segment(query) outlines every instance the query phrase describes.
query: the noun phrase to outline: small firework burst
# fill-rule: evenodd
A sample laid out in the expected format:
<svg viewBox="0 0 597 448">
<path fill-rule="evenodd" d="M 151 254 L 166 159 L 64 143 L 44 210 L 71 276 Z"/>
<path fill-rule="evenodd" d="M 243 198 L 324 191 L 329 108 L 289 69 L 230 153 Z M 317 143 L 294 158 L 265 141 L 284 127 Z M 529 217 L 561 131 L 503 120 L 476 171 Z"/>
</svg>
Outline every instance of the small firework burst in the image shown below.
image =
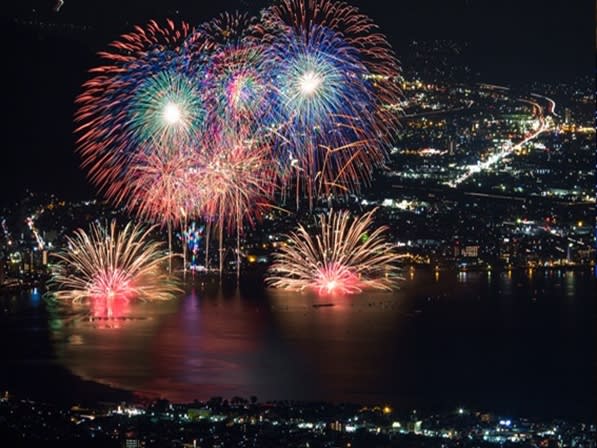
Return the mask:
<svg viewBox="0 0 597 448">
<path fill-rule="evenodd" d="M 168 256 L 164 252 L 160 243 L 151 241 L 149 235 L 153 228 L 144 229 L 140 226 L 129 223 L 121 230 L 117 229 L 116 222 L 112 221 L 109 228 L 96 224 L 91 224 L 89 233 L 79 228 L 73 236 L 67 238 L 68 248 L 55 256 L 60 260 L 54 270 L 51 281 L 53 296 L 58 299 L 64 299 L 76 301 L 89 300 L 96 306 L 98 301 L 131 300 L 164 300 L 172 298 L 179 289 L 163 271 L 163 265 Z"/>
<path fill-rule="evenodd" d="M 157 147 L 145 152 L 141 152 L 131 160 L 128 169 L 128 175 L 125 182 L 114 183 L 107 191 L 107 196 L 118 204 L 124 204 L 126 209 L 142 219 L 146 219 L 161 226 L 178 224 L 185 214 L 192 214 L 197 206 L 200 173 L 195 162 L 195 156 L 192 149 L 181 147 L 173 149 L 169 148 Z"/>
<path fill-rule="evenodd" d="M 205 116 L 201 94 L 195 79 L 183 73 L 167 70 L 148 77 L 139 87 L 132 97 L 128 114 L 128 125 L 130 129 L 131 140 L 137 142 L 142 145 L 148 142 L 158 142 L 165 144 L 188 142 L 202 126 Z"/>
<path fill-rule="evenodd" d="M 206 151 L 198 155 L 200 179 L 198 184 L 200 188 L 200 215 L 207 220 L 216 221 L 219 227 L 241 231 L 243 221 L 253 224 L 263 208 L 272 198 L 275 188 L 275 173 L 269 161 L 269 148 L 259 142 L 252 139 L 250 133 L 242 130 L 239 132 L 228 129 L 221 129 L 212 134 L 213 138 L 207 145 Z"/>
<path fill-rule="evenodd" d="M 204 89 L 210 93 L 207 103 L 210 113 L 227 122 L 228 126 L 251 126 L 254 133 L 262 133 L 269 122 L 273 94 L 271 90 L 270 72 L 261 69 L 263 55 L 263 45 L 250 40 L 248 36 L 255 25 L 255 18 L 238 12 L 231 14 L 226 12 L 200 26 L 188 39 L 202 42 L 201 49 L 208 48 L 209 58 L 205 63 Z"/>
<path fill-rule="evenodd" d="M 199 226 L 193 221 L 187 229 L 183 229 L 182 233 L 179 236 L 183 244 L 185 244 L 191 252 L 192 258 L 191 257 L 190 267 L 191 271 L 195 271 L 199 269 L 197 257 L 202 240 L 203 241 L 205 234 L 205 228 L 203 225 Z"/>
<path fill-rule="evenodd" d="M 275 256 L 266 281 L 273 287 L 297 291 L 314 290 L 321 294 L 353 294 L 368 289 L 391 290 L 397 279 L 398 268 L 396 264 L 399 257 L 391 243 L 386 238 L 387 227 L 371 228 L 375 209 L 360 217 L 352 218 L 348 211 L 339 212 L 331 211 L 327 214 L 320 214 L 317 225 L 319 233 L 314 237 L 301 225 L 293 232 L 286 236 L 288 242 Z"/>
</svg>

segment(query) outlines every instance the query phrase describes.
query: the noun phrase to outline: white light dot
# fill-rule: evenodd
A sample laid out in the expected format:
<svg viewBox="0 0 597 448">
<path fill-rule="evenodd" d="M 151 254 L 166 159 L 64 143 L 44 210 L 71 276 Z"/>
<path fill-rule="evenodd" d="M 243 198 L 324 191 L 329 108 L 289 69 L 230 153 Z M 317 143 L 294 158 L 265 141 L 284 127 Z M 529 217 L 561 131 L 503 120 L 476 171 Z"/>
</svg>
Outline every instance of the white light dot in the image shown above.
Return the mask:
<svg viewBox="0 0 597 448">
<path fill-rule="evenodd" d="M 180 121 L 181 117 L 181 112 L 177 104 L 172 103 L 168 103 L 164 109 L 163 116 L 167 123 L 174 124 Z"/>
<path fill-rule="evenodd" d="M 316 72 L 310 71 L 303 74 L 299 80 L 299 84 L 301 92 L 305 95 L 312 95 L 318 89 L 322 82 L 321 78 Z"/>
</svg>

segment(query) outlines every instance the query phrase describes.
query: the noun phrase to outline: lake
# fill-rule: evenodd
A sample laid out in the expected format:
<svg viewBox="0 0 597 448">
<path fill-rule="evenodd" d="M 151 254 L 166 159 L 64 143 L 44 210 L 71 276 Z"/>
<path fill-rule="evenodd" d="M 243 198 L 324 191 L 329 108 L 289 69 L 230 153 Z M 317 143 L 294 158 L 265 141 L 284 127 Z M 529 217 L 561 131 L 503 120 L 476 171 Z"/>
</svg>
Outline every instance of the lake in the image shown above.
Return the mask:
<svg viewBox="0 0 597 448">
<path fill-rule="evenodd" d="M 93 311 L 80 305 L 59 308 L 47 305 L 37 290 L 0 296 L 0 337 L 3 361 L 0 373 L 0 387 L 30 398 L 65 401 L 129 399 L 133 397 L 161 397 L 180 402 L 219 396 L 257 396 L 260 400 L 285 399 L 391 404 L 398 410 L 441 411 L 463 406 L 517 416 L 595 419 L 596 283 L 591 271 L 438 272 L 420 270 L 408 271 L 399 291 L 391 293 L 368 293 L 358 296 L 321 298 L 311 295 L 266 290 L 258 280 L 246 279 L 237 288 L 233 279 L 220 288 L 217 279 L 188 282 L 186 294 L 167 303 L 131 303 L 111 311 L 113 319 L 93 319 Z"/>
</svg>

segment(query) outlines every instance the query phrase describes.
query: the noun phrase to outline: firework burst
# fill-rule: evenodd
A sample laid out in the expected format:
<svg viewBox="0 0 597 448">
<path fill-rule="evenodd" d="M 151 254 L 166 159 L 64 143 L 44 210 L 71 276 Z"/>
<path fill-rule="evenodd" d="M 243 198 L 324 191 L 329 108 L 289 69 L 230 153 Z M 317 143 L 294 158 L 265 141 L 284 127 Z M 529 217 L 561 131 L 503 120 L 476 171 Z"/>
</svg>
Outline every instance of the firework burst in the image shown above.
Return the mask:
<svg viewBox="0 0 597 448">
<path fill-rule="evenodd" d="M 192 214 L 198 205 L 201 174 L 197 166 L 196 157 L 192 148 L 183 147 L 171 148 L 158 147 L 155 151 L 139 152 L 129 163 L 126 182 L 119 182 L 112 185 L 107 191 L 107 196 L 118 204 L 124 204 L 127 209 L 138 217 L 164 226 L 168 224 L 179 224 L 184 214 Z"/>
<path fill-rule="evenodd" d="M 129 116 L 130 140 L 144 144 L 157 141 L 161 144 L 187 142 L 192 138 L 201 127 L 204 120 L 204 111 L 201 93 L 194 78 L 182 73 L 171 70 L 166 70 L 149 77 L 132 96 Z"/>
<path fill-rule="evenodd" d="M 286 236 L 289 244 L 282 247 L 278 253 L 274 255 L 274 262 L 270 269 L 267 283 L 273 287 L 297 291 L 312 289 L 322 294 L 353 294 L 368 289 L 391 290 L 397 279 L 397 269 L 396 262 L 399 257 L 396 253 L 393 245 L 386 238 L 387 227 L 379 227 L 371 230 L 375 209 L 360 217 L 352 218 L 348 211 L 337 212 L 331 211 L 327 214 L 320 215 L 317 223 L 319 234 L 313 238 L 304 226 L 299 225 L 298 229 Z"/>
<path fill-rule="evenodd" d="M 243 231 L 243 221 L 253 225 L 263 209 L 268 206 L 275 190 L 275 173 L 271 163 L 269 147 L 252 138 L 250 132 L 232 129 L 219 129 L 213 133 L 205 151 L 199 154 L 201 178 L 200 185 L 199 213 L 208 223 L 208 229 L 213 222 L 219 233 L 219 249 L 220 273 L 223 269 L 224 251 L 223 247 L 224 229 L 229 233 L 236 232 L 237 274 L 240 275 L 240 236 Z"/>
<path fill-rule="evenodd" d="M 195 271 L 199 269 L 197 257 L 202 239 L 203 241 L 205 226 L 197 226 L 194 220 L 188 228 L 183 230 L 179 236 L 182 242 L 191 252 L 192 258 L 191 257 L 190 267 L 191 271 Z"/>
<path fill-rule="evenodd" d="M 399 75 L 400 71 L 398 62 L 392 49 L 385 36 L 379 32 L 378 27 L 371 18 L 360 12 L 357 8 L 342 1 L 330 0 L 283 0 L 263 12 L 262 16 L 263 28 L 261 32 L 266 36 L 275 36 L 278 32 L 286 33 L 290 30 L 297 35 L 304 34 L 308 40 L 311 30 L 320 27 L 330 30 L 341 36 L 345 42 L 357 52 L 362 63 L 377 81 L 389 81 L 372 83 L 380 106 L 387 104 L 396 104 L 401 95 L 399 86 L 393 82 Z M 385 115 L 386 109 L 381 106 L 377 112 Z M 384 119 L 392 120 L 391 116 Z"/>
<path fill-rule="evenodd" d="M 54 298 L 78 301 L 90 299 L 95 303 L 99 300 L 111 301 L 116 300 L 164 300 L 172 298 L 178 289 L 161 268 L 169 255 L 163 255 L 162 244 L 150 241 L 151 228 L 145 229 L 129 222 L 122 230 L 118 231 L 114 220 L 108 228 L 92 223 L 89 233 L 81 229 L 77 230 L 73 236 L 67 238 L 68 248 L 55 256 L 59 259 L 51 281 Z"/>
<path fill-rule="evenodd" d="M 144 28 L 136 26 L 132 33 L 124 34 L 119 40 L 112 43 L 110 50 L 99 53 L 106 65 L 89 70 L 94 76 L 83 85 L 83 92 L 76 100 L 78 107 L 75 117 L 78 126 L 76 130 L 78 151 L 93 183 L 103 189 L 125 178 L 128 164 L 141 148 L 146 149 L 152 144 L 170 145 L 187 142 L 199 132 L 205 119 L 205 109 L 202 102 L 200 78 L 194 75 L 196 71 L 189 68 L 190 58 L 181 46 L 189 34 L 189 26 L 184 23 L 178 28 L 169 20 L 164 28 L 152 21 Z"/>
<path fill-rule="evenodd" d="M 184 146 L 172 148 L 157 146 L 145 152 L 141 151 L 131 159 L 127 167 L 127 176 L 125 181 L 113 183 L 107 190 L 106 196 L 118 204 L 123 203 L 126 209 L 138 217 L 158 224 L 162 227 L 167 226 L 168 230 L 168 251 L 172 254 L 172 232 L 173 226 L 180 223 L 189 215 L 197 212 L 200 199 L 199 190 L 200 172 L 197 168 L 194 149 Z M 169 270 L 173 269 L 171 258 L 169 264 Z"/>
<path fill-rule="evenodd" d="M 399 92 L 395 79 L 399 74 L 396 60 L 384 36 L 377 32 L 371 20 L 356 9 L 344 3 L 327 0 L 286 0 L 262 12 L 262 23 L 254 27 L 254 36 L 265 45 L 262 71 L 272 72 L 273 86 L 278 98 L 275 108 L 277 137 L 276 146 L 280 157 L 287 157 L 286 173 L 288 178 L 303 178 L 303 190 L 312 195 L 357 191 L 370 180 L 374 168 L 383 164 L 390 133 L 396 123 L 396 115 L 388 112 L 387 106 L 399 102 Z"/>
<path fill-rule="evenodd" d="M 235 131 L 228 129 L 220 129 L 212 134 L 212 138 L 205 151 L 198 155 L 200 162 L 200 214 L 207 220 L 217 220 L 220 227 L 229 229 L 241 229 L 243 220 L 254 225 L 255 218 L 272 197 L 275 190 L 275 173 L 271 166 L 269 155 L 269 147 L 252 138 L 249 131 Z"/>
<path fill-rule="evenodd" d="M 251 127 L 254 134 L 262 134 L 263 129 L 270 120 L 269 113 L 271 109 L 272 99 L 270 73 L 261 69 L 263 54 L 263 45 L 247 39 L 256 22 L 254 17 L 236 12 L 231 14 L 226 12 L 197 28 L 187 40 L 191 42 L 201 42 L 200 51 L 193 50 L 196 45 L 189 45 L 193 53 L 200 57 L 209 56 L 204 62 L 205 69 L 203 80 L 204 89 L 211 93 L 205 103 L 211 114 L 209 119 L 221 119 L 231 126 Z"/>
<path fill-rule="evenodd" d="M 268 52 L 273 51 L 272 57 L 265 59 L 279 66 L 275 87 L 280 102 L 277 108 L 281 122 L 286 124 L 277 131 L 280 138 L 279 150 L 290 154 L 290 159 L 296 162 L 288 167 L 290 176 L 294 176 L 299 172 L 305 183 L 307 194 L 328 193 L 333 190 L 353 191 L 360 189 L 360 183 L 370 177 L 372 168 L 381 164 L 385 157 L 375 139 L 374 99 L 365 79 L 366 69 L 360 62 L 355 52 L 341 41 L 340 37 L 320 27 L 312 29 L 307 41 L 301 36 L 291 35 L 277 41 L 270 46 Z"/>
</svg>

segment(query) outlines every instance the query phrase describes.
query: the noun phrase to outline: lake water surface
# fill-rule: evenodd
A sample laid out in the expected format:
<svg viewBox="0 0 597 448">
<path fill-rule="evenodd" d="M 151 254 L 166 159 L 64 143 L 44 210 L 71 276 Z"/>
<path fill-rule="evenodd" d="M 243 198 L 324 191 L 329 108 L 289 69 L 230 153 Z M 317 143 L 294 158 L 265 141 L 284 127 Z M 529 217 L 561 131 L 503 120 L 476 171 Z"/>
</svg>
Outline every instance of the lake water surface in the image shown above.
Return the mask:
<svg viewBox="0 0 597 448">
<path fill-rule="evenodd" d="M 113 399 L 133 394 L 182 401 L 207 398 L 257 395 L 260 400 L 283 399 L 345 401 L 394 405 L 398 409 L 442 410 L 465 406 L 515 415 L 595 419 L 595 304 L 596 282 L 591 272 L 531 272 L 473 273 L 410 271 L 400 289 L 393 293 L 376 293 L 350 297 L 319 298 L 306 294 L 284 293 L 263 289 L 259 281 L 246 281 L 221 289 L 216 281 L 194 282 L 179 299 L 165 303 L 138 303 L 113 311 L 117 319 L 93 319 L 86 307 L 56 309 L 47 305 L 37 292 L 1 296 L 0 337 L 2 352 L 1 387 L 29 397 L 52 400 Z M 327 302 L 335 306 L 314 307 Z"/>
</svg>

